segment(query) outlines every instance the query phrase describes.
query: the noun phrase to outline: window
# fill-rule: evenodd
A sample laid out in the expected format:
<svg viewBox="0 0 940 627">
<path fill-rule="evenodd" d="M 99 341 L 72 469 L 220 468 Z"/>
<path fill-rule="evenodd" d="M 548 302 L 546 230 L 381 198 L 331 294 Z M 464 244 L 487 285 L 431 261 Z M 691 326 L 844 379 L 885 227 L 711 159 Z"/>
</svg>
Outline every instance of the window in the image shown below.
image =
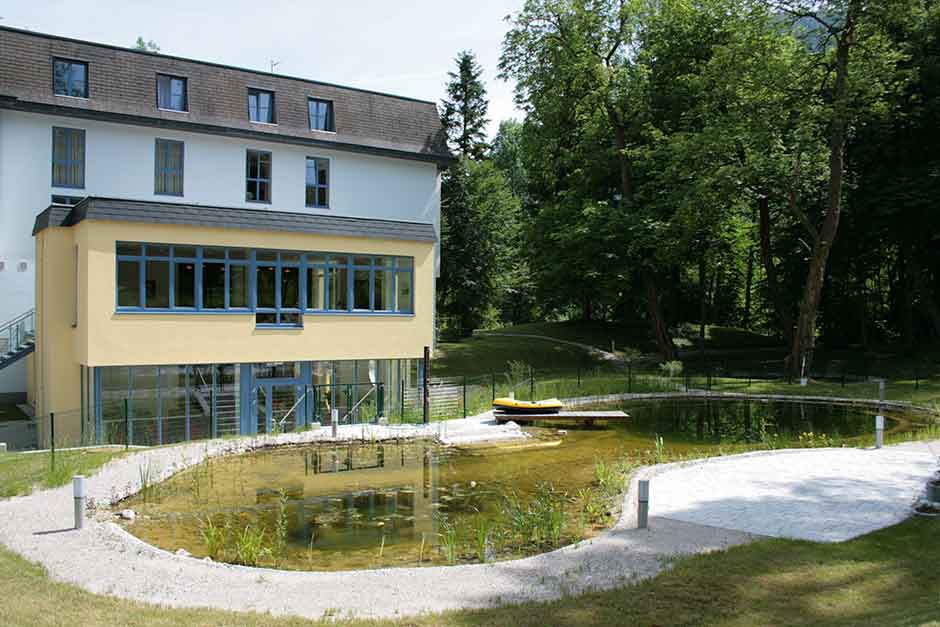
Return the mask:
<svg viewBox="0 0 940 627">
<path fill-rule="evenodd" d="M 301 326 L 303 312 L 384 313 L 412 314 L 413 310 L 413 259 L 401 257 L 313 253 L 183 245 L 148 244 L 117 242 L 117 308 L 122 310 L 255 312 L 258 325 Z"/>
<path fill-rule="evenodd" d="M 161 109 L 186 112 L 188 109 L 187 86 L 187 79 L 168 75 L 157 74 L 157 107 Z"/>
<path fill-rule="evenodd" d="M 53 194 L 51 197 L 51 204 L 56 204 L 60 205 L 73 206 L 77 204 L 83 200 L 83 197 L 73 196 L 60 195 Z"/>
<path fill-rule="evenodd" d="M 184 142 L 164 139 L 155 139 L 155 194 L 183 196 L 184 149 Z"/>
<path fill-rule="evenodd" d="M 334 123 L 333 102 L 320 99 L 310 98 L 308 101 L 308 110 L 310 130 L 331 131 L 335 131 Z"/>
<path fill-rule="evenodd" d="M 85 160 L 85 131 L 81 129 L 76 129 L 53 127 L 52 182 L 53 187 L 84 188 Z"/>
<path fill-rule="evenodd" d="M 250 121 L 272 124 L 275 124 L 274 97 L 274 92 L 256 89 L 248 89 L 248 108 Z"/>
<path fill-rule="evenodd" d="M 272 156 L 270 152 L 255 150 L 247 150 L 246 201 L 271 203 L 271 160 Z"/>
<path fill-rule="evenodd" d="M 55 95 L 88 98 L 88 64 L 84 62 L 62 59 L 53 59 L 53 86 Z"/>
<path fill-rule="evenodd" d="M 307 157 L 306 162 L 306 198 L 305 203 L 307 207 L 324 208 L 329 208 L 329 160 L 322 158 Z"/>
</svg>

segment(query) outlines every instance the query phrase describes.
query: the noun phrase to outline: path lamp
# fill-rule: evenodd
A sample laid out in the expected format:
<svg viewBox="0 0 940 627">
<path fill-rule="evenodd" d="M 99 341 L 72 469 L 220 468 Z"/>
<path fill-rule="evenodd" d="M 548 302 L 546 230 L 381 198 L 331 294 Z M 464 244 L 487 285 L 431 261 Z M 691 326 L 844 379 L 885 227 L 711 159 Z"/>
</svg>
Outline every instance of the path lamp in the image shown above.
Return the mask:
<svg viewBox="0 0 940 627">
<path fill-rule="evenodd" d="M 649 480 L 640 480 L 638 483 L 638 501 L 637 524 L 637 528 L 644 529 L 648 528 L 649 500 L 650 495 L 649 484 Z"/>
<path fill-rule="evenodd" d="M 884 442 L 884 427 L 885 421 L 884 416 L 878 414 L 875 418 L 875 448 L 879 449 L 883 448 Z"/>
<path fill-rule="evenodd" d="M 74 475 L 73 480 L 74 519 L 74 529 L 78 530 L 82 529 L 84 521 L 85 503 L 86 494 L 85 487 L 85 477 L 81 475 Z"/>
</svg>

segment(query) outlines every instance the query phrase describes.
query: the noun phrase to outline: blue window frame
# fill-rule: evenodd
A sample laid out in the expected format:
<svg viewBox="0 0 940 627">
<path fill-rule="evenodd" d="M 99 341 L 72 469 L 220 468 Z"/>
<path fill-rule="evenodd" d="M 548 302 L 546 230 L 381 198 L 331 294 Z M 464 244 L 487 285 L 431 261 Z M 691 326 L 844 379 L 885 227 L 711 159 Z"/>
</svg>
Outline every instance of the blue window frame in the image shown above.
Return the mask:
<svg viewBox="0 0 940 627">
<path fill-rule="evenodd" d="M 184 112 L 188 110 L 188 87 L 187 78 L 161 74 L 157 74 L 157 107 L 161 109 Z"/>
<path fill-rule="evenodd" d="M 306 207 L 321 208 L 329 208 L 329 172 L 330 164 L 329 159 L 313 157 L 307 157 L 306 162 L 306 180 L 305 201 Z"/>
<path fill-rule="evenodd" d="M 57 58 L 53 60 L 53 89 L 55 95 L 84 98 L 88 98 L 88 66 L 86 62 Z"/>
<path fill-rule="evenodd" d="M 310 128 L 312 130 L 328 131 L 331 132 L 335 131 L 333 102 L 327 100 L 312 98 L 308 98 L 308 112 Z"/>
<path fill-rule="evenodd" d="M 413 293 L 413 258 L 401 257 L 251 249 L 117 242 L 116 301 L 118 312 L 146 311 L 150 312 L 255 313 L 257 326 L 302 326 L 304 313 L 383 314 L 412 314 L 414 310 Z"/>
<path fill-rule="evenodd" d="M 181 196 L 183 195 L 184 166 L 184 143 L 180 141 L 161 139 L 157 138 L 155 142 L 155 194 Z"/>
<path fill-rule="evenodd" d="M 254 202 L 271 203 L 272 152 L 248 149 L 246 155 L 246 201 Z"/>
<path fill-rule="evenodd" d="M 260 89 L 248 88 L 248 109 L 250 121 L 272 124 L 276 124 L 275 107 L 275 96 L 274 92 Z"/>
<path fill-rule="evenodd" d="M 79 129 L 53 127 L 52 158 L 52 186 L 64 188 L 85 188 L 85 130 Z"/>
</svg>

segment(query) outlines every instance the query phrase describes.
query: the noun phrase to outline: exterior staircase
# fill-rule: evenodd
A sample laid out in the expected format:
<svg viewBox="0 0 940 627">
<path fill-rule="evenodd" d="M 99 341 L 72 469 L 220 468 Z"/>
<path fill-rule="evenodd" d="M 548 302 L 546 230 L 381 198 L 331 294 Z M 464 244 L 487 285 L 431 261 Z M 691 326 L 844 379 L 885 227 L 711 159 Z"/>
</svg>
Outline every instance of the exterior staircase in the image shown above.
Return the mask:
<svg viewBox="0 0 940 627">
<path fill-rule="evenodd" d="M 36 338 L 35 321 L 35 309 L 30 310 L 5 323 L 0 326 L 0 370 L 18 361 L 34 351 Z"/>
</svg>

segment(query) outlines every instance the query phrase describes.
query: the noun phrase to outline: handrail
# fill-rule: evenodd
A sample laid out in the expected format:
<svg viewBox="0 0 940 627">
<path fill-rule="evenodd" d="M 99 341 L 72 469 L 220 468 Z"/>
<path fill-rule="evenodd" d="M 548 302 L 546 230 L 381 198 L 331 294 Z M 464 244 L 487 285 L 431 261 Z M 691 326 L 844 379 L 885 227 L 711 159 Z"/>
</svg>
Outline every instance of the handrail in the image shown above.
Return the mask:
<svg viewBox="0 0 940 627">
<path fill-rule="evenodd" d="M 25 320 L 35 315 L 35 308 L 32 308 L 27 311 L 14 317 L 14 318 L 0 325 L 0 333 L 15 325 L 20 323 Z"/>
</svg>

